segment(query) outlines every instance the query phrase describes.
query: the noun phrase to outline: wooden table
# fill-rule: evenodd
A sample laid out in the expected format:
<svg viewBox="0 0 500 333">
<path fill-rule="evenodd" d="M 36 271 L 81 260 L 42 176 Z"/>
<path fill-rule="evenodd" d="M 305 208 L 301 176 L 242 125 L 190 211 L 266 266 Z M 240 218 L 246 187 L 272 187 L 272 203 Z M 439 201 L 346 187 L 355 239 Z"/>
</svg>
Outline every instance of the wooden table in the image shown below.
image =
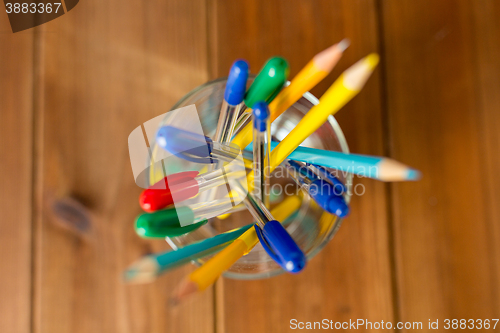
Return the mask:
<svg viewBox="0 0 500 333">
<path fill-rule="evenodd" d="M 429 320 L 499 318 L 500 314 L 500 93 L 500 2 L 493 0 L 325 0 L 239 1 L 191 0 L 109 1 L 83 0 L 71 11 L 57 19 L 34 29 L 12 34 L 5 14 L 0 14 L 0 209 L 0 331 L 25 333 L 176 332 L 289 332 L 290 320 L 306 321 L 363 319 L 371 321 L 423 321 L 425 329 Z M 292 77 L 315 53 L 347 36 L 353 42 L 332 75 L 312 91 L 319 97 L 341 72 L 368 52 L 378 51 L 383 61 L 363 91 L 336 116 L 354 153 L 387 155 L 422 170 L 424 178 L 416 183 L 386 184 L 365 179 L 356 181 L 365 186 L 365 194 L 352 200 L 352 212 L 332 242 L 298 276 L 284 275 L 266 280 L 246 282 L 222 279 L 214 288 L 173 309 L 166 302 L 173 288 L 192 267 L 182 268 L 147 286 L 125 286 L 119 281 L 122 270 L 142 254 L 168 248 L 163 241 L 143 241 L 133 233 L 132 218 L 140 211 L 136 200 L 140 190 L 134 183 L 128 157 L 127 136 L 137 125 L 168 110 L 181 96 L 200 84 L 226 74 L 234 58 L 246 57 L 254 72 L 272 55 L 280 54 L 290 61 Z M 91 224 L 84 227 L 60 223 L 51 208 L 55 200 L 73 196 L 91 210 Z"/>
</svg>

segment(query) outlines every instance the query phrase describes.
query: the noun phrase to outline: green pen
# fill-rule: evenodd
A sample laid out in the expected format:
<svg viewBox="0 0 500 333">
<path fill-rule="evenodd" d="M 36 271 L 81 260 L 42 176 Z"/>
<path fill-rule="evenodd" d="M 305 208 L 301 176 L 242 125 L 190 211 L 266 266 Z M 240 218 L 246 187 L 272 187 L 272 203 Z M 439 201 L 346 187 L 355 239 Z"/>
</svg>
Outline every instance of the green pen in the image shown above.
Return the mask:
<svg viewBox="0 0 500 333">
<path fill-rule="evenodd" d="M 264 101 L 268 103 L 272 101 L 280 91 L 288 78 L 289 70 L 288 62 L 283 57 L 272 57 L 265 64 L 256 77 L 245 95 L 244 102 L 248 108 L 252 108 L 255 103 L 259 101 Z"/>
<path fill-rule="evenodd" d="M 200 203 L 184 206 L 173 207 L 151 213 L 145 213 L 138 216 L 135 222 L 135 230 L 138 235 L 145 238 L 155 238 L 176 237 L 193 231 L 207 223 L 208 218 L 219 215 L 233 208 L 231 198 L 224 198 L 207 203 Z"/>
<path fill-rule="evenodd" d="M 252 84 L 246 93 L 244 101 L 246 108 L 240 115 L 236 123 L 233 133 L 237 133 L 239 129 L 243 126 L 252 114 L 251 109 L 256 102 L 263 101 L 270 103 L 279 93 L 287 80 L 289 73 L 289 66 L 287 61 L 284 58 L 276 56 L 269 59 L 255 78 Z"/>
</svg>

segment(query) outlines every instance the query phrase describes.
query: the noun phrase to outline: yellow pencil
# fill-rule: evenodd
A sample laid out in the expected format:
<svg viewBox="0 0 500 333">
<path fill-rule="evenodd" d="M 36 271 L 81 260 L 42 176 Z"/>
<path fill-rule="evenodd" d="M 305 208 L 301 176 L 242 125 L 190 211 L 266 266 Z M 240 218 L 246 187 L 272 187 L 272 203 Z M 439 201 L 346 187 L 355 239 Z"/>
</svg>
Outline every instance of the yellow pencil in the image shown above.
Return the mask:
<svg viewBox="0 0 500 333">
<path fill-rule="evenodd" d="M 373 53 L 360 60 L 343 72 L 340 76 L 324 94 L 320 99 L 318 104 L 311 108 L 292 131 L 272 150 L 270 157 L 270 173 L 278 166 L 309 136 L 313 133 L 326 122 L 329 116 L 334 114 L 339 110 L 356 95 L 360 92 L 366 82 L 378 63 L 379 57 L 377 54 Z M 248 192 L 253 190 L 254 174 L 251 170 L 247 175 Z"/>
<path fill-rule="evenodd" d="M 309 110 L 293 130 L 272 150 L 270 158 L 270 173 L 287 158 L 303 141 L 317 130 L 322 124 L 326 122 L 329 116 L 334 114 L 356 95 L 357 95 L 364 85 L 378 63 L 379 57 L 377 54 L 373 53 L 360 60 L 345 71 L 341 75 L 324 94 L 320 99 L 318 104 Z M 247 173 L 248 190 L 252 191 L 254 172 Z"/>
<path fill-rule="evenodd" d="M 258 238 L 254 228 L 252 227 L 243 234 L 227 247 L 212 258 L 182 281 L 171 299 L 172 304 L 176 304 L 180 302 L 188 296 L 194 293 L 204 290 L 214 283 L 220 275 L 235 263 L 241 257 L 251 251 L 254 246 L 258 243 Z M 276 220 L 283 221 L 293 214 L 300 207 L 301 201 L 298 196 L 292 196 L 287 198 L 270 212 Z"/>
<path fill-rule="evenodd" d="M 269 105 L 270 117 L 270 121 L 272 122 L 297 101 L 302 97 L 302 95 L 310 90 L 325 77 L 330 73 L 341 57 L 343 53 L 350 43 L 348 39 L 345 39 L 340 42 L 324 50 L 316 55 L 294 78 L 287 87 L 283 89 Z M 236 144 L 242 149 L 246 148 L 252 141 L 252 124 L 248 124 L 233 138 L 232 143 Z"/>
</svg>

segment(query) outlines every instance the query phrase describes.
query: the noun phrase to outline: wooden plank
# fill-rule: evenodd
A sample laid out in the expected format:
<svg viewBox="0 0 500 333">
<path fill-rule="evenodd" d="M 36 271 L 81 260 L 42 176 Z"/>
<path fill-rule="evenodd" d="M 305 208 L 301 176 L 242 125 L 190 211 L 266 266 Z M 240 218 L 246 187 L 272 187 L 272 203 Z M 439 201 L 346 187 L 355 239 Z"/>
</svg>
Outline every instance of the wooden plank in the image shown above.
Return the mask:
<svg viewBox="0 0 500 333">
<path fill-rule="evenodd" d="M 217 285 L 225 290 L 217 292 L 217 332 L 283 332 L 289 330 L 289 321 L 294 318 L 300 321 L 318 321 L 327 318 L 338 321 L 361 318 L 373 321 L 393 321 L 393 308 L 391 286 L 391 277 L 386 208 L 387 201 L 383 184 L 363 179 L 362 183 L 366 188 L 365 196 L 352 198 L 352 212 L 332 242 L 316 257 L 310 262 L 306 270 L 297 276 L 287 275 L 260 281 L 238 281 L 226 279 Z M 378 45 L 375 1 L 350 1 L 212 1 L 210 5 L 210 53 L 214 77 L 226 75 L 232 61 L 239 57 L 247 59 L 254 74 L 262 66 L 266 59 L 279 53 L 290 61 L 292 78 L 317 52 L 346 37 L 351 38 L 352 44 L 332 75 L 312 91 L 319 97 L 342 71 L 369 52 L 377 51 Z M 339 113 L 338 119 L 352 151 L 358 153 L 383 154 L 382 115 L 380 95 L 380 78 L 377 71 L 361 94 Z"/>
<path fill-rule="evenodd" d="M 395 241 L 400 311 L 402 320 L 420 321 L 452 319 L 474 319 L 499 318 L 499 279 L 498 184 L 498 133 L 500 100 L 498 91 L 500 87 L 498 58 L 500 37 L 498 19 L 500 8 L 496 1 L 427 1 L 395 0 L 382 2 L 384 39 L 384 55 L 387 83 L 387 102 L 390 124 L 392 156 L 423 170 L 423 180 L 413 184 L 397 184 L 392 187 Z"/>
<path fill-rule="evenodd" d="M 500 4 L 496 1 L 472 2 L 472 9 L 474 26 L 475 56 L 476 80 L 479 89 L 477 93 L 480 107 L 479 126 L 478 131 L 480 136 L 481 148 L 482 181 L 483 191 L 487 194 L 485 199 L 487 224 L 489 239 L 488 257 L 491 269 L 493 301 L 493 314 L 497 319 L 500 315 L 500 222 L 500 208 L 497 204 L 500 200 L 500 179 L 497 172 L 500 162 L 500 134 L 498 130 L 500 123 L 500 115 L 498 111 L 500 107 L 500 60 L 500 26 L 498 19 L 500 12 Z"/>
<path fill-rule="evenodd" d="M 40 32 L 41 74 L 39 104 L 40 134 L 37 138 L 40 155 L 38 162 L 40 168 L 38 205 L 42 206 L 38 216 L 37 242 L 36 311 L 35 333 L 75 332 L 213 332 L 213 294 L 207 293 L 173 310 L 166 305 L 172 289 L 190 269 L 181 269 L 164 277 L 156 283 L 144 286 L 124 286 L 120 279 L 121 272 L 132 262 L 145 253 L 167 248 L 165 241 L 141 241 L 133 231 L 133 219 L 139 211 L 138 198 L 141 189 L 135 185 L 128 155 L 127 139 L 130 132 L 144 122 L 167 111 L 184 94 L 207 80 L 206 9 L 204 1 L 106 1 L 86 0 L 65 16 L 43 26 Z M 53 202 L 70 195 L 86 206 L 92 218 L 89 225 L 83 228 L 58 221 L 52 208 Z"/>
<path fill-rule="evenodd" d="M 29 31 L 13 34 L 6 13 L 1 13 L 0 18 L 0 155 L 0 258 L 0 270 L 2 274 L 0 289 L 1 300 L 0 305 L 0 331 L 26 333 L 30 332 L 31 298 L 31 270 L 32 172 L 33 68 L 33 33 Z"/>
</svg>

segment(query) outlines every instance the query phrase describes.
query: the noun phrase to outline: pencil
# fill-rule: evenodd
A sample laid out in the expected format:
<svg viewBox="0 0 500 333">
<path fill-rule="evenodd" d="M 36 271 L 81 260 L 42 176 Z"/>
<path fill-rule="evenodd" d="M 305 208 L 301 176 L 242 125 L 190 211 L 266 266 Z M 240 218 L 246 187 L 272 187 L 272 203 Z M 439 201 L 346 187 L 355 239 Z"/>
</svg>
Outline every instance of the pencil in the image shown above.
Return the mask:
<svg viewBox="0 0 500 333">
<path fill-rule="evenodd" d="M 379 61 L 379 57 L 375 52 L 363 58 L 343 72 L 340 76 L 324 94 L 320 99 L 318 104 L 311 108 L 291 132 L 271 151 L 269 168 L 271 173 L 308 137 L 326 122 L 329 116 L 334 114 L 355 96 L 358 94 L 372 73 Z M 255 172 L 249 171 L 247 175 L 247 183 L 249 191 L 253 191 Z"/>
<path fill-rule="evenodd" d="M 181 282 L 175 291 L 171 301 L 172 304 L 177 304 L 190 295 L 204 290 L 214 283 L 220 275 L 235 263 L 241 257 L 251 251 L 254 246 L 258 243 L 258 239 L 255 228 L 250 228 L 232 243 L 204 264 L 204 265 L 197 269 Z M 270 211 L 276 220 L 284 221 L 289 217 L 300 207 L 301 201 L 298 196 L 292 196 L 287 198 L 276 207 Z"/>
<path fill-rule="evenodd" d="M 211 237 L 199 242 L 188 245 L 177 250 L 173 250 L 151 255 L 147 255 L 131 265 L 124 273 L 124 280 L 128 283 L 138 284 L 152 282 L 161 274 L 169 270 L 203 257 L 207 256 L 221 250 L 225 246 L 240 236 L 254 225 L 250 224 L 249 225 Z"/>
<path fill-rule="evenodd" d="M 349 68 L 340 76 L 320 99 L 318 104 L 312 108 L 308 112 L 295 127 L 272 151 L 270 161 L 271 172 L 280 164 L 308 137 L 326 122 L 329 116 L 334 114 L 356 95 L 357 95 L 364 85 L 378 63 L 379 58 L 377 54 L 370 54 L 353 65 Z"/>
<path fill-rule="evenodd" d="M 366 177 L 388 182 L 418 180 L 422 176 L 420 172 L 404 164 L 392 159 L 384 157 L 356 154 L 351 154 L 335 151 L 331 151 L 299 146 L 289 155 L 287 159 L 326 167 L 341 171 L 343 173 L 348 173 L 355 174 L 361 177 Z M 273 150 L 279 143 L 274 141 L 270 143 Z M 246 149 L 250 149 L 254 146 L 252 144 Z"/>
<path fill-rule="evenodd" d="M 311 108 L 290 133 L 272 150 L 270 158 L 270 172 L 272 173 L 276 167 L 280 165 L 302 142 L 326 122 L 329 116 L 334 114 L 356 95 L 357 95 L 364 85 L 378 63 L 379 58 L 377 54 L 373 53 L 360 60 L 345 71 L 341 75 L 323 95 L 320 99 L 318 104 Z M 247 175 L 247 182 L 249 191 L 253 190 L 254 178 L 255 174 L 251 170 Z"/>
<path fill-rule="evenodd" d="M 343 53 L 350 43 L 348 39 L 345 39 L 340 42 L 326 49 L 319 53 L 298 73 L 287 87 L 283 89 L 269 105 L 270 115 L 270 122 L 272 122 L 297 101 L 302 97 L 302 95 L 310 90 L 315 86 L 325 77 L 330 73 L 341 57 Z M 251 124 L 247 124 L 231 141 L 243 149 L 249 145 L 252 141 L 252 128 Z"/>
</svg>

